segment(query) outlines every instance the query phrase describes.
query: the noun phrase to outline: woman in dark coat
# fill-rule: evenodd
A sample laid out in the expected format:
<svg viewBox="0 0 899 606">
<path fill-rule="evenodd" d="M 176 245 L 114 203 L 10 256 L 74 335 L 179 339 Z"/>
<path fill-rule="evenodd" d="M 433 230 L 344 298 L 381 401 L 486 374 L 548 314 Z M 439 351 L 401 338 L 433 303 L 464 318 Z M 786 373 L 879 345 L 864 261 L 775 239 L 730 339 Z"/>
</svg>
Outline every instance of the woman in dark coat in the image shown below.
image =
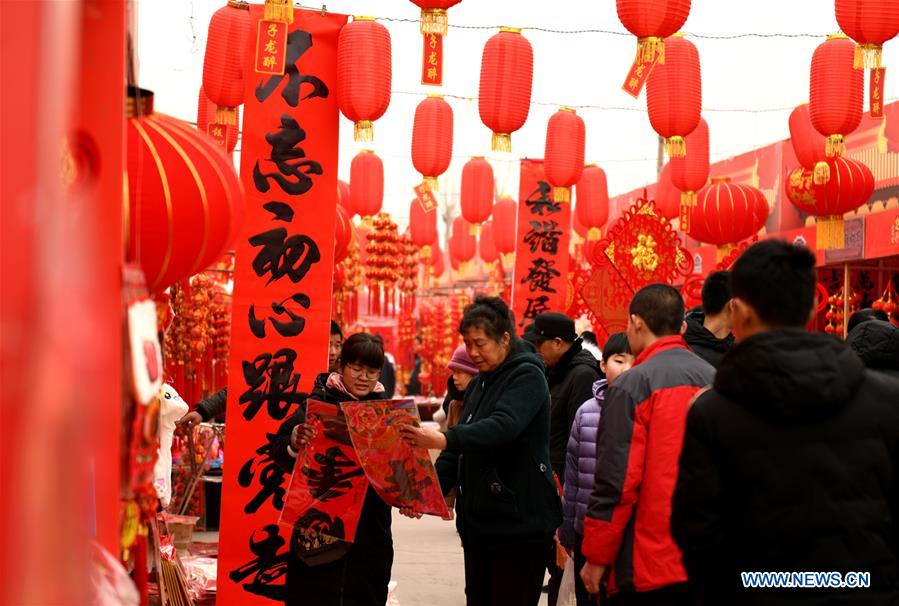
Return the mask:
<svg viewBox="0 0 899 606">
<path fill-rule="evenodd" d="M 456 502 L 457 524 L 464 548 L 467 604 L 471 606 L 536 606 L 539 601 L 549 548 L 555 531 L 561 523 L 561 504 L 549 460 L 549 392 L 543 367 L 533 348 L 514 336 L 514 319 L 507 305 L 497 297 L 479 297 L 465 311 L 460 328 L 467 351 L 479 372 L 467 390 L 459 424 L 442 433 L 431 429 L 402 427 L 406 441 L 416 446 L 444 450 L 437 462 L 437 470 L 445 496 L 457 487 L 459 496 Z"/>
<path fill-rule="evenodd" d="M 324 606 L 382 606 L 386 603 L 393 558 L 393 548 L 391 528 L 392 514 L 391 509 L 370 486 L 367 492 L 353 543 L 342 542 L 312 532 L 309 528 L 316 520 L 299 520 L 290 539 L 293 557 L 289 559 L 287 577 L 288 604 Z M 310 399 L 336 404 L 349 401 L 385 399 L 383 386 L 377 381 L 385 360 L 381 341 L 368 334 L 360 333 L 352 336 L 343 344 L 339 362 L 339 372 L 319 375 Z M 292 472 L 298 454 L 313 437 L 312 428 L 305 424 L 305 404 L 297 413 L 283 423 L 274 444 L 274 458 L 285 471 Z"/>
</svg>

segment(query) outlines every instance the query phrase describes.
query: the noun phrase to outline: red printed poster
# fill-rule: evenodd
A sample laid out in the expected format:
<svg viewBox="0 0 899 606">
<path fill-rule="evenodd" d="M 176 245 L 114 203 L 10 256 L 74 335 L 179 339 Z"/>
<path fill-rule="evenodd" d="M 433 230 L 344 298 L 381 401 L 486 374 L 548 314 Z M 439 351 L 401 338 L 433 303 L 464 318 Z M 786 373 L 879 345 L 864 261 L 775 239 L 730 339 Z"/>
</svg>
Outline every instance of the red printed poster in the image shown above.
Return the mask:
<svg viewBox="0 0 899 606">
<path fill-rule="evenodd" d="M 450 519 L 433 463 L 427 449 L 417 449 L 410 446 L 400 438 L 399 428 L 404 425 L 421 426 L 416 404 L 411 400 L 388 400 L 382 401 L 348 402 L 343 404 L 349 430 L 356 453 L 370 483 L 385 502 L 396 507 L 410 507 L 416 512 Z"/>
<path fill-rule="evenodd" d="M 443 38 L 440 34 L 430 33 L 423 35 L 422 72 L 421 80 L 422 84 L 440 86 L 443 84 Z"/>
<path fill-rule="evenodd" d="M 308 400 L 306 422 L 314 427 L 315 437 L 299 455 L 279 522 L 286 532 L 295 534 L 307 548 L 313 548 L 321 536 L 350 542 L 354 540 L 368 485 L 365 474 L 353 446 L 345 417 L 339 405 Z"/>
<path fill-rule="evenodd" d="M 280 21 L 259 21 L 257 32 L 255 56 L 255 71 L 257 74 L 284 75 L 286 66 L 288 41 L 288 24 Z"/>
<path fill-rule="evenodd" d="M 244 221 L 236 245 L 229 389 L 227 406 L 228 460 L 224 470 L 217 587 L 219 604 L 259 605 L 285 601 L 289 535 L 280 530 L 278 523 L 290 476 L 274 462 L 271 439 L 282 422 L 293 414 L 317 375 L 327 369 L 336 210 L 338 139 L 338 111 L 336 97 L 336 49 L 338 32 L 347 19 L 344 15 L 297 10 L 287 35 L 287 67 L 285 75 L 259 75 L 254 72 L 255 55 L 250 49 L 245 60 L 246 85 L 241 173 L 246 199 Z M 250 6 L 254 27 L 263 17 L 263 5 Z"/>
<path fill-rule="evenodd" d="M 565 312 L 566 308 L 571 218 L 571 205 L 552 201 L 552 187 L 544 176 L 543 160 L 522 159 L 520 171 L 520 198 L 516 247 L 516 258 L 512 286 L 512 304 L 516 319 L 521 327 L 531 322 L 538 314 L 549 311 Z"/>
<path fill-rule="evenodd" d="M 642 53 L 638 52 L 622 87 L 623 90 L 636 99 L 638 98 L 658 58 L 657 53 L 653 61 L 645 61 L 641 58 Z"/>
<path fill-rule="evenodd" d="M 428 186 L 423 184 L 421 184 L 414 187 L 414 191 L 416 195 L 417 199 L 423 210 L 426 213 L 433 211 L 438 208 L 438 203 L 434 194 Z"/>
</svg>

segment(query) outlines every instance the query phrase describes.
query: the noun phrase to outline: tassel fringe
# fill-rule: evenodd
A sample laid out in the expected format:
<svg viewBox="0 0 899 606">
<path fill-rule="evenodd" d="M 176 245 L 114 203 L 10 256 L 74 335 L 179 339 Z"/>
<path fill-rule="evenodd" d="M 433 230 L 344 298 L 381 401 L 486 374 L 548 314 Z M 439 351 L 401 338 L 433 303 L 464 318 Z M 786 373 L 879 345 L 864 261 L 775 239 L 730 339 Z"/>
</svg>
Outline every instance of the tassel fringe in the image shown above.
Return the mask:
<svg viewBox="0 0 899 606">
<path fill-rule="evenodd" d="M 570 203 L 571 199 L 571 189 L 568 187 L 553 187 L 553 201 L 559 203 Z"/>
<path fill-rule="evenodd" d="M 442 36 L 446 36 L 448 32 L 448 19 L 446 9 L 428 8 L 423 8 L 420 17 L 420 32 L 423 34 L 437 34 Z"/>
<path fill-rule="evenodd" d="M 657 37 L 638 38 L 638 44 L 637 57 L 645 63 L 651 63 L 658 57 L 657 64 L 665 64 L 665 50 L 664 39 Z"/>
<path fill-rule="evenodd" d="M 855 48 L 854 61 L 854 69 L 877 68 L 882 67 L 882 45 L 872 44 L 857 44 Z"/>
<path fill-rule="evenodd" d="M 506 152 L 512 152 L 511 138 L 511 134 L 507 133 L 493 133 L 492 138 L 492 144 L 491 146 L 493 151 Z"/>
<path fill-rule="evenodd" d="M 292 0 L 265 0 L 263 20 L 270 21 L 279 21 L 289 24 L 293 23 L 294 17 L 294 10 Z"/>
<path fill-rule="evenodd" d="M 680 136 L 674 136 L 666 139 L 666 152 L 670 158 L 679 157 L 685 157 L 687 152 L 685 138 Z"/>
<path fill-rule="evenodd" d="M 236 108 L 232 107 L 228 107 L 218 106 L 216 110 L 216 123 L 227 125 L 237 125 L 237 115 Z"/>
<path fill-rule="evenodd" d="M 835 134 L 827 137 L 826 144 L 825 154 L 828 158 L 835 157 L 841 157 L 845 150 L 844 136 L 840 134 Z"/>
<path fill-rule="evenodd" d="M 354 141 L 359 142 L 369 142 L 373 141 L 373 123 L 369 120 L 362 120 L 354 123 Z"/>
<path fill-rule="evenodd" d="M 828 250 L 841 249 L 845 247 L 844 217 L 835 215 L 819 217 L 816 222 L 817 227 L 816 234 L 816 244 L 818 249 L 823 250 Z"/>
</svg>

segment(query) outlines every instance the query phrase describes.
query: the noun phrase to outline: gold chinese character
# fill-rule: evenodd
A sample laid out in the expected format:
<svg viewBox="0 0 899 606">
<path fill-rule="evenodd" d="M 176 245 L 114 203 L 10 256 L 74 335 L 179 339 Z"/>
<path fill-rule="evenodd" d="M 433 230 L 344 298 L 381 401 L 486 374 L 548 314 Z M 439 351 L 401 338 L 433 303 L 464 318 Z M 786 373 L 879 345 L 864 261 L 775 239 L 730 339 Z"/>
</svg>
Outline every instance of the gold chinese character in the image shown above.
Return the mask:
<svg viewBox="0 0 899 606">
<path fill-rule="evenodd" d="M 222 128 L 219 126 L 217 126 L 213 128 L 213 136 L 217 138 L 222 138 L 223 136 Z"/>
<path fill-rule="evenodd" d="M 636 68 L 635 72 L 638 77 L 641 77 L 645 69 L 645 64 L 641 64 Z"/>
<path fill-rule="evenodd" d="M 434 67 L 430 67 L 427 71 L 427 78 L 430 80 L 436 81 L 437 79 L 437 69 Z"/>
<path fill-rule="evenodd" d="M 639 84 L 638 78 L 634 77 L 633 76 L 628 83 L 628 87 L 632 89 L 637 89 Z"/>
<path fill-rule="evenodd" d="M 872 104 L 872 113 L 876 114 L 880 113 L 881 109 L 880 103 L 876 102 Z"/>
<path fill-rule="evenodd" d="M 437 47 L 438 43 L 438 39 L 436 34 L 429 34 L 428 41 L 429 46 L 433 49 Z"/>
<path fill-rule="evenodd" d="M 268 25 L 268 28 L 267 33 L 270 38 L 274 38 L 278 33 L 279 28 L 276 24 L 272 23 Z"/>
<path fill-rule="evenodd" d="M 274 68 L 277 62 L 276 57 L 270 55 L 266 55 L 263 60 L 263 66 L 267 68 Z"/>
<path fill-rule="evenodd" d="M 428 60 L 428 64 L 434 66 L 438 65 L 437 54 L 434 50 L 429 55 Z"/>
<path fill-rule="evenodd" d="M 873 99 L 877 99 L 879 100 L 881 95 L 880 94 L 880 90 L 876 88 L 872 91 L 872 97 Z"/>
<path fill-rule="evenodd" d="M 277 50 L 277 46 L 273 40 L 271 40 L 266 43 L 265 49 L 265 53 L 266 52 L 270 54 L 275 54 Z"/>
</svg>

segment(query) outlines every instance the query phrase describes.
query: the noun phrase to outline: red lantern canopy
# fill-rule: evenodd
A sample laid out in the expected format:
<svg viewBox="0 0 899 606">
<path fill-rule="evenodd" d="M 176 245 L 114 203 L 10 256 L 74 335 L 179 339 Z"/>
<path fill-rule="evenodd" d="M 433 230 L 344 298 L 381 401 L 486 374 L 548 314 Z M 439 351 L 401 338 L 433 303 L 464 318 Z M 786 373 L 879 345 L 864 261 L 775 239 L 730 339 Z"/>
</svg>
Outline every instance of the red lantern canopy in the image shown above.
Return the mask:
<svg viewBox="0 0 899 606">
<path fill-rule="evenodd" d="M 480 257 L 487 265 L 491 265 L 499 260 L 499 252 L 495 246 L 494 235 L 494 226 L 493 221 L 486 221 L 483 226 L 478 244 Z"/>
<path fill-rule="evenodd" d="M 473 233 L 477 235 L 479 226 L 491 216 L 494 194 L 494 177 L 492 167 L 484 157 L 474 157 L 464 165 L 461 180 L 461 212 L 465 220 L 472 225 Z"/>
<path fill-rule="evenodd" d="M 364 219 L 377 215 L 381 209 L 383 200 L 384 182 L 383 164 L 380 158 L 370 150 L 363 150 L 357 154 L 351 162 L 350 179 L 350 188 L 351 212 L 358 215 Z"/>
<path fill-rule="evenodd" d="M 462 217 L 457 217 L 452 224 L 452 235 L 450 239 L 450 253 L 452 258 L 462 263 L 466 263 L 474 258 L 477 248 L 477 239 L 472 235 L 471 225 Z"/>
<path fill-rule="evenodd" d="M 236 108 L 243 103 L 244 95 L 243 64 L 248 51 L 248 46 L 254 24 L 251 20 L 248 3 L 229 0 L 226 5 L 215 12 L 210 21 L 203 65 L 203 88 L 206 95 L 217 107 L 215 122 L 221 124 L 238 125 Z"/>
<path fill-rule="evenodd" d="M 337 207 L 335 234 L 335 254 L 334 263 L 337 264 L 343 261 L 348 255 L 349 251 L 349 247 L 354 235 L 354 228 L 348 211 L 338 204 Z"/>
<path fill-rule="evenodd" d="M 700 62 L 698 51 L 692 43 L 678 34 L 666 39 L 665 62 L 654 67 L 647 81 L 647 105 L 650 121 L 654 130 L 665 139 L 667 152 L 670 157 L 684 156 L 687 152 L 685 139 L 697 126 L 701 117 L 702 95 Z"/>
<path fill-rule="evenodd" d="M 521 29 L 502 27 L 500 31 L 489 39 L 483 50 L 479 91 L 479 112 L 482 122 L 493 131 L 492 146 L 493 151 L 511 151 L 511 133 L 521 128 L 528 117 L 531 96 L 533 75 L 533 51 L 529 42 L 521 34 Z"/>
<path fill-rule="evenodd" d="M 412 137 L 412 160 L 416 170 L 422 174 L 424 183 L 433 191 L 437 190 L 438 183 L 437 178 L 447 170 L 451 161 L 453 142 L 453 114 L 451 106 L 444 100 L 442 95 L 429 95 L 416 107 Z"/>
<path fill-rule="evenodd" d="M 701 117 L 695 130 L 686 137 L 687 153 L 684 157 L 673 157 L 670 162 L 671 170 L 671 180 L 675 187 L 682 192 L 680 198 L 680 231 L 689 232 L 689 221 L 696 198 L 696 192 L 707 184 L 710 169 L 709 150 L 709 134 L 708 125 Z"/>
<path fill-rule="evenodd" d="M 719 255 L 726 254 L 727 246 L 753 236 L 765 225 L 769 212 L 768 204 L 764 195 L 759 189 L 746 185 L 730 183 L 728 178 L 713 178 L 711 184 L 699 192 L 696 205 L 693 210 L 689 235 L 698 241 L 719 246 Z"/>
<path fill-rule="evenodd" d="M 551 117 L 548 124 L 545 145 L 544 167 L 547 180 L 553 187 L 553 200 L 557 202 L 570 202 L 571 198 L 570 188 L 580 179 L 584 167 L 585 125 L 583 119 L 579 117 L 573 109 L 563 107 Z"/>
<path fill-rule="evenodd" d="M 509 255 L 514 253 L 516 249 L 518 207 L 515 201 L 509 197 L 505 196 L 498 197 L 493 210 L 494 236 L 494 240 L 497 250 L 504 255 Z"/>
<path fill-rule="evenodd" d="M 659 215 L 669 220 L 672 220 L 679 215 L 681 198 L 681 193 L 672 181 L 672 166 L 670 162 L 664 166 L 654 193 L 654 200 L 656 209 Z"/>
<path fill-rule="evenodd" d="M 153 114 L 153 95 L 149 91 L 130 89 L 128 104 L 127 161 L 127 186 L 128 204 L 126 218 L 128 260 L 136 262 L 143 268 L 149 290 L 158 293 L 178 280 L 203 270 L 221 256 L 236 237 L 242 220 L 244 199 L 239 180 L 229 156 L 213 140 L 186 123 L 162 114 Z"/>
<path fill-rule="evenodd" d="M 815 50 L 811 64 L 809 110 L 812 124 L 819 133 L 827 137 L 825 153 L 827 157 L 841 156 L 844 148 L 844 137 L 854 131 L 860 124 L 863 109 L 864 87 L 864 73 L 853 68 L 855 45 L 844 34 L 832 35 Z"/>
<path fill-rule="evenodd" d="M 598 240 L 601 236 L 600 228 L 607 222 L 609 211 L 609 200 L 606 173 L 599 167 L 592 164 L 584 168 L 583 173 L 577 185 L 577 203 L 575 209 L 575 225 L 580 224 L 587 230 L 587 240 Z"/>
<path fill-rule="evenodd" d="M 843 216 L 847 213 L 853 211 L 870 199 L 874 189 L 874 177 L 869 168 L 863 163 L 847 158 L 842 157 L 829 160 L 831 178 L 825 185 L 815 185 L 811 172 L 806 169 L 796 169 L 790 173 L 785 186 L 788 198 L 799 210 L 815 216 L 817 225 L 816 241 L 819 249 L 840 249 L 845 245 Z"/>
<path fill-rule="evenodd" d="M 794 109 L 789 118 L 789 126 L 792 146 L 796 156 L 803 168 L 813 171 L 815 183 L 820 184 L 826 183 L 829 178 L 829 167 L 825 153 L 826 145 L 826 138 L 822 135 L 812 126 L 808 104 L 802 104 Z"/>
<path fill-rule="evenodd" d="M 390 102 L 391 80 L 391 42 L 388 30 L 371 17 L 359 16 L 341 28 L 338 38 L 337 61 L 337 96 L 338 104 L 343 115 L 354 123 L 354 141 L 373 141 L 373 122 L 384 114 Z"/>
<path fill-rule="evenodd" d="M 691 0 L 616 0 L 616 6 L 619 19 L 624 27 L 638 38 L 637 59 L 649 64 L 658 56 L 660 64 L 666 62 L 665 40 L 677 32 L 684 24 L 690 12 Z"/>
<path fill-rule="evenodd" d="M 214 122 L 217 105 L 211 101 L 205 94 L 202 85 L 199 92 L 198 102 L 197 129 L 201 132 L 211 136 L 225 148 L 229 154 L 235 149 L 238 138 L 238 133 L 239 129 L 236 125 L 218 124 Z M 240 108 L 236 108 L 236 118 L 238 125 L 240 121 Z M 216 129 L 221 129 L 221 133 Z"/>
<path fill-rule="evenodd" d="M 854 68 L 861 69 L 865 67 L 881 68 L 882 44 L 899 34 L 899 0 L 836 0 L 835 5 L 836 18 L 841 30 L 858 44 L 854 56 Z"/>
<path fill-rule="evenodd" d="M 410 234 L 414 245 L 423 249 L 422 257 L 426 256 L 424 250 L 438 244 L 437 217 L 437 212 L 433 210 L 429 212 L 425 212 L 417 198 L 411 201 L 410 206 Z"/>
</svg>

